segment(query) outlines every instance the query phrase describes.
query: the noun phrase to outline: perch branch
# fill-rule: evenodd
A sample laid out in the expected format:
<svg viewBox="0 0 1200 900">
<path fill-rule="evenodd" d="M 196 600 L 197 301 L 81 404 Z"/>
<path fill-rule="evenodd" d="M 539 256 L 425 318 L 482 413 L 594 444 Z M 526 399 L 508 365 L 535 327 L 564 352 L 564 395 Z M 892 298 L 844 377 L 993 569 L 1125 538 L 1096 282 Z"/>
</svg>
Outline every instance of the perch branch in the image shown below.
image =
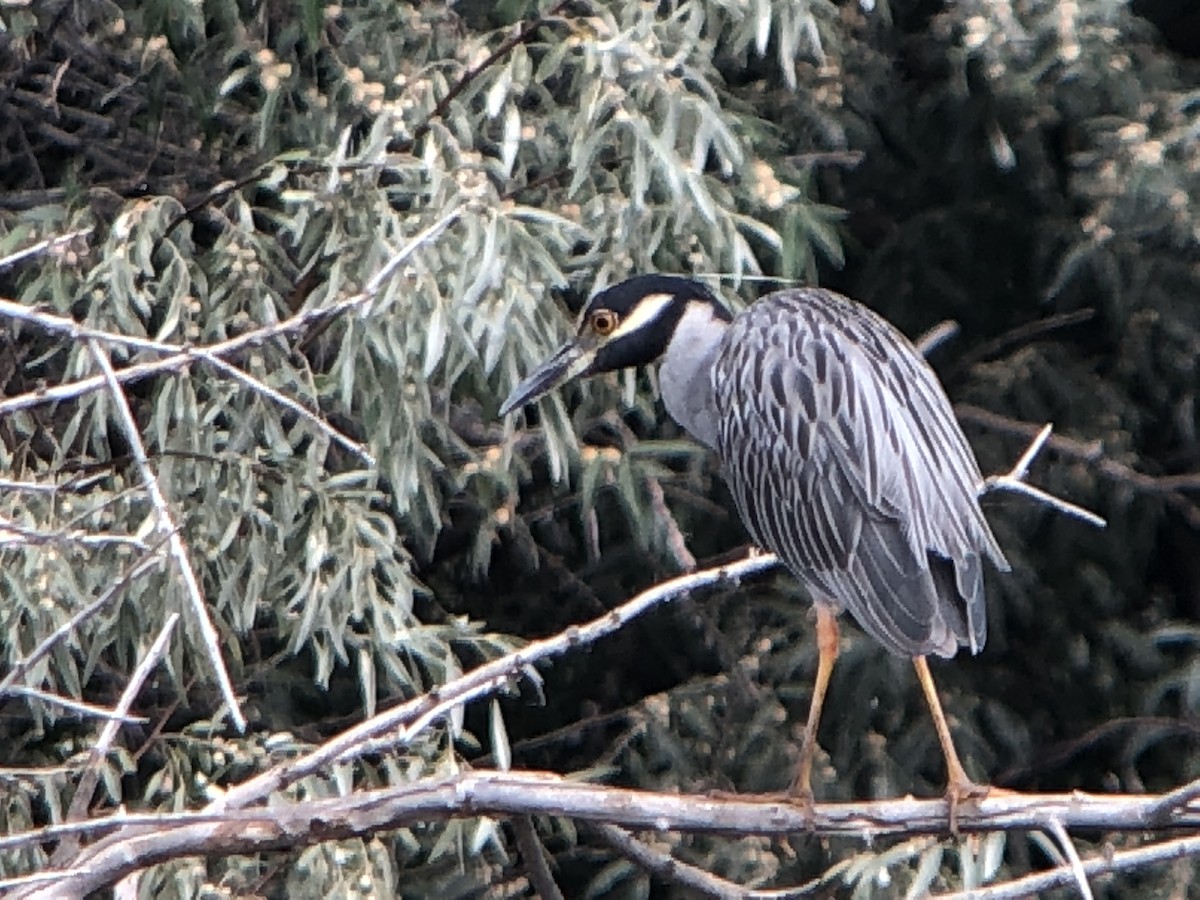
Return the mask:
<svg viewBox="0 0 1200 900">
<path fill-rule="evenodd" d="M 571 626 L 564 631 L 497 658 L 421 696 L 379 714 L 337 736 L 304 756 L 284 762 L 237 786 L 212 804 L 209 811 L 242 807 L 261 800 L 300 779 L 317 774 L 336 762 L 346 762 L 366 752 L 375 752 L 407 746 L 421 731 L 465 703 L 494 693 L 535 664 L 558 657 L 571 650 L 592 643 L 613 632 L 655 606 L 688 592 L 724 581 L 736 581 L 777 565 L 778 559 L 772 554 L 762 554 L 722 566 L 680 576 L 655 586 L 601 616 L 581 626 Z"/>
<path fill-rule="evenodd" d="M 297 848 L 324 841 L 366 836 L 420 823 L 462 817 L 560 816 L 634 830 L 781 836 L 809 833 L 857 838 L 869 842 L 885 836 L 945 835 L 949 816 L 944 799 L 905 798 L 864 802 L 815 804 L 811 823 L 803 807 L 776 799 L 750 796 L 738 798 L 651 792 L 574 781 L 546 772 L 492 772 L 464 773 L 337 797 L 295 802 L 274 798 L 271 805 L 248 810 L 228 809 L 219 817 L 211 812 L 111 817 L 86 824 L 97 833 L 115 828 L 117 832 L 70 863 L 53 886 L 32 893 L 34 897 L 78 896 L 100 890 L 139 868 L 186 856 L 227 856 Z M 1142 832 L 1148 828 L 1147 812 L 1163 799 L 1158 795 L 1026 794 L 996 793 L 958 809 L 960 833 L 1041 829 L 1054 818 L 1065 828 Z M 1192 836 L 1082 861 L 1087 877 L 1200 852 L 1200 837 Z M 1034 893 L 1075 880 L 1070 864 L 1014 882 L 1026 884 L 1025 893 Z M 1177 812 L 1172 828 L 1200 828 L 1200 803 L 1193 802 Z M 3 846 L 13 847 L 17 841 L 44 841 L 60 835 L 64 826 L 55 826 L 3 839 Z M 976 890 L 972 897 L 1006 898 L 1024 895 L 1000 886 Z"/>
</svg>

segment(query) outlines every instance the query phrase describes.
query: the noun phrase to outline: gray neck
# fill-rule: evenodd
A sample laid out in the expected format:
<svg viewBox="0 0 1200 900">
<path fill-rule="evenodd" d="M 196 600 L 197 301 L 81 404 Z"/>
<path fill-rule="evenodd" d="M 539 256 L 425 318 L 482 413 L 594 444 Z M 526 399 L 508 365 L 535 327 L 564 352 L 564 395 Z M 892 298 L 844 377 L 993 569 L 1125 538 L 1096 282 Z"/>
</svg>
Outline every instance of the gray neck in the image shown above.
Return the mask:
<svg viewBox="0 0 1200 900">
<path fill-rule="evenodd" d="M 702 303 L 691 303 L 681 318 L 665 353 L 659 376 L 660 388 L 665 405 L 672 418 L 696 439 L 710 447 L 715 447 L 717 439 L 717 412 L 713 403 L 712 368 L 728 323 L 713 317 L 711 307 Z"/>
</svg>

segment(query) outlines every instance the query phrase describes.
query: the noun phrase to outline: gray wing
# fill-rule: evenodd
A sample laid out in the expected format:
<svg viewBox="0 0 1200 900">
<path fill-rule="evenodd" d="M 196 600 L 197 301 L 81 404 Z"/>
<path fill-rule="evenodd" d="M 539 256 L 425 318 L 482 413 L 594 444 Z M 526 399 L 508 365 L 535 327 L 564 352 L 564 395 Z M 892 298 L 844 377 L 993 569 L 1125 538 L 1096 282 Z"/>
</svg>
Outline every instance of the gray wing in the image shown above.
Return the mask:
<svg viewBox="0 0 1200 900">
<path fill-rule="evenodd" d="M 1004 570 L 1009 567 L 979 507 L 977 492 L 982 475 L 935 374 L 903 335 L 867 308 L 826 290 L 804 289 L 771 294 L 737 317 L 723 340 L 712 375 L 719 426 L 717 449 L 742 519 L 757 543 L 775 552 L 820 599 L 848 609 L 864 629 L 895 654 L 952 656 L 963 643 L 978 652 L 987 638 L 982 556 Z"/>
</svg>

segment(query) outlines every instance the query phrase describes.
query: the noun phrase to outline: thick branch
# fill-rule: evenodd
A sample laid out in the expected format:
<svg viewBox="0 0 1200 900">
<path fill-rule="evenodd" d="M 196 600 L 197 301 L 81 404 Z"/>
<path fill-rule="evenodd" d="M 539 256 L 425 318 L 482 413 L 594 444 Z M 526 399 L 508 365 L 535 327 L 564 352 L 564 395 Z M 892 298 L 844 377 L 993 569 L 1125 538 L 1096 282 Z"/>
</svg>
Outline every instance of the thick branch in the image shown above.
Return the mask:
<svg viewBox="0 0 1200 900">
<path fill-rule="evenodd" d="M 571 781 L 554 774 L 535 772 L 480 772 L 302 803 L 289 803 L 276 798 L 270 807 L 227 811 L 219 817 L 206 813 L 109 818 L 89 824 L 97 831 L 117 828 L 119 833 L 82 864 L 78 859 L 53 887 L 32 893 L 34 897 L 78 895 L 102 889 L 139 868 L 186 856 L 242 855 L 277 849 L 292 849 L 323 841 L 366 836 L 419 823 L 460 817 L 546 815 L 619 825 L 628 829 L 784 836 L 808 832 L 862 838 L 866 843 L 883 836 L 948 833 L 947 807 L 944 799 L 903 799 L 816 805 L 811 830 L 803 808 L 777 799 L 757 797 L 736 798 L 649 792 Z M 1043 829 L 1056 818 L 1064 828 L 1139 832 L 1147 829 L 1150 814 L 1162 799 L 1157 795 L 1021 794 L 997 791 L 979 802 L 959 807 L 957 824 L 961 832 Z M 1171 823 L 1173 828 L 1200 828 L 1200 800 L 1179 811 Z M 3 839 L 0 846 L 11 847 L 22 841 L 44 841 L 57 836 L 55 827 Z M 1090 876 L 1104 870 L 1105 859 L 1092 859 L 1081 864 Z M 1136 851 L 1149 861 L 1158 858 L 1147 847 Z M 1071 870 L 1054 878 L 1072 880 Z M 1172 855 L 1200 848 L 1189 845 Z"/>
</svg>

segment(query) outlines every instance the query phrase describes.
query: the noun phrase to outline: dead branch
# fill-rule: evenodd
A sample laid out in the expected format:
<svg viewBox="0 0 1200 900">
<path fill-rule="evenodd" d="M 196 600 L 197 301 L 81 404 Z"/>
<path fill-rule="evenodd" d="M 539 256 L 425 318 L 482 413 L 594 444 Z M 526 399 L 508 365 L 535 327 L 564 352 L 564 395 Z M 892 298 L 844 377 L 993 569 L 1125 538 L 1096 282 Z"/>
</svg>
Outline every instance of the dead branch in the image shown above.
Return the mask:
<svg viewBox="0 0 1200 900">
<path fill-rule="evenodd" d="M 170 638 L 179 620 L 179 612 L 169 614 L 159 634 L 134 671 L 115 708 L 113 718 L 107 721 L 96 743 L 91 749 L 85 769 L 81 777 L 67 813 L 67 821 L 79 821 L 86 817 L 92 797 L 100 779 L 100 766 L 110 750 L 121 724 L 128 721 L 128 712 L 145 681 L 167 651 Z M 55 852 L 52 863 L 73 856 L 78 846 L 69 840 L 63 842 Z"/>
<path fill-rule="evenodd" d="M 531 882 L 541 900 L 563 900 L 563 896 L 554 879 L 543 847 L 537 833 L 531 816 L 516 816 L 511 820 L 519 851 L 523 860 Z"/>
<path fill-rule="evenodd" d="M 727 900 L 744 897 L 746 892 L 743 887 L 676 859 L 669 853 L 657 849 L 638 839 L 624 829 L 607 823 L 592 823 L 592 830 L 613 849 L 644 869 L 671 883 L 677 883 L 706 896 Z"/>
<path fill-rule="evenodd" d="M 1154 843 L 1135 849 L 1103 853 L 1081 864 L 1084 875 L 1092 877 L 1140 868 L 1153 864 L 1195 857 L 1200 854 L 1200 836 L 1193 835 Z M 1073 864 L 1069 863 L 1046 872 L 1029 875 L 996 885 L 943 895 L 944 900 L 1011 900 L 1040 895 L 1051 889 L 1069 884 L 1076 879 Z"/>
<path fill-rule="evenodd" d="M 1138 492 L 1162 496 L 1166 503 L 1184 516 L 1193 527 L 1200 528 L 1200 506 L 1186 495 L 1184 491 L 1200 491 L 1200 473 L 1160 476 L 1147 475 L 1105 455 L 1103 443 L 1098 440 L 1085 442 L 1054 434 L 1047 440 L 1046 447 L 1061 456 L 1085 463 L 1105 479 L 1131 487 Z M 961 422 L 969 422 L 991 430 L 1024 437 L 1029 440 L 1035 439 L 1044 426 L 1018 420 L 970 404 L 956 404 L 953 409 Z"/>
<path fill-rule="evenodd" d="M 157 516 L 156 531 L 167 539 L 167 550 L 176 564 L 204 650 L 234 724 L 240 732 L 245 732 L 246 724 L 221 652 L 219 640 L 186 547 L 175 523 L 173 514 L 150 464 L 134 417 L 125 394 L 118 381 L 107 352 L 95 338 L 87 338 L 88 347 L 111 394 L 118 422 L 125 436 L 144 487 Z"/>
<path fill-rule="evenodd" d="M 117 832 L 70 862 L 52 887 L 34 888 L 31 897 L 79 896 L 108 886 L 135 870 L 180 857 L 238 855 L 301 847 L 324 841 L 363 837 L 419 823 L 465 817 L 559 816 L 632 830 L 782 836 L 806 834 L 858 838 L 867 843 L 888 836 L 947 835 L 948 813 L 944 799 L 905 798 L 865 802 L 816 804 L 811 823 L 800 806 L 772 797 L 738 797 L 661 793 L 577 782 L 546 772 L 476 772 L 294 804 L 275 797 L 270 805 L 247 810 L 228 809 L 222 814 L 188 813 L 153 816 L 114 816 L 85 823 L 90 833 Z M 1057 820 L 1064 829 L 1142 832 L 1150 828 L 1152 812 L 1162 803 L 1162 795 L 1020 794 L 997 790 L 984 799 L 958 810 L 958 827 L 962 833 L 1044 830 Z M 1200 837 L 1191 836 L 1106 855 L 1079 862 L 1087 876 L 1200 852 Z M 62 837 L 68 827 L 76 835 L 84 832 L 80 826 L 55 826 L 0 839 L 0 846 L 7 847 Z M 1030 883 L 1025 894 L 1073 880 L 1072 867 L 1013 881 Z M 1194 800 L 1175 813 L 1170 828 L 1200 828 L 1200 801 Z M 1003 885 L 979 896 L 1014 897 Z"/>
</svg>

